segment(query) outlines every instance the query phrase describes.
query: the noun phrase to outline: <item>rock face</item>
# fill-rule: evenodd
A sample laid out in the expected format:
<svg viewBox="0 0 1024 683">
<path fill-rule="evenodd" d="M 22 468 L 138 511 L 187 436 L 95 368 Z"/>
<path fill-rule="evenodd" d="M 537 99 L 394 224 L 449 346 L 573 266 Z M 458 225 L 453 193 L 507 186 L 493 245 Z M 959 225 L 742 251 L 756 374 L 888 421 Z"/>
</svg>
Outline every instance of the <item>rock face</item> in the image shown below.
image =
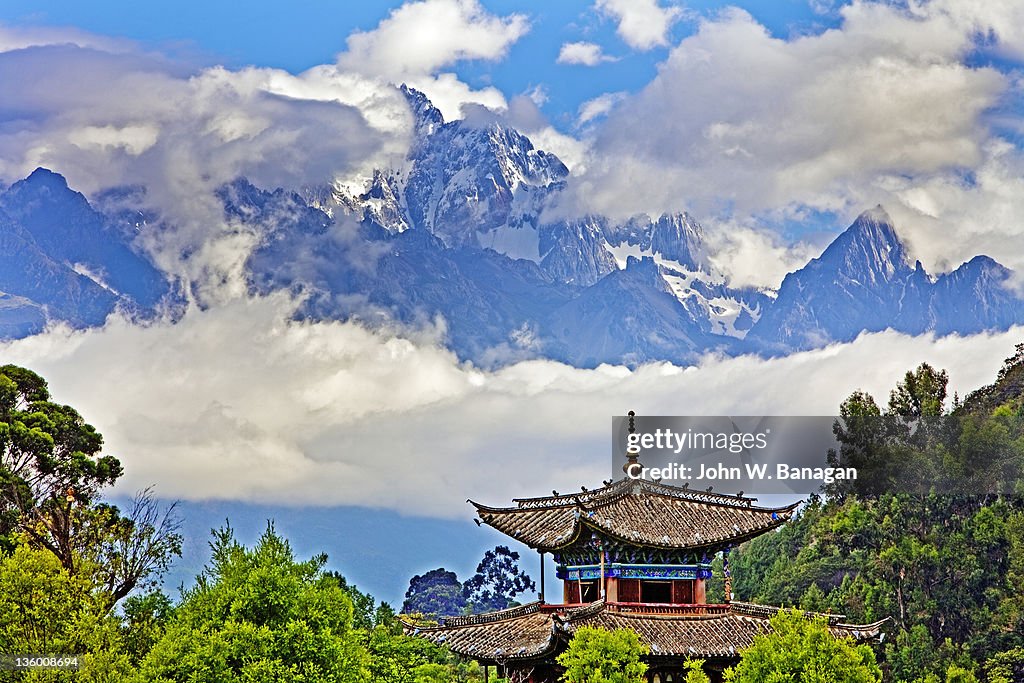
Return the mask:
<svg viewBox="0 0 1024 683">
<path fill-rule="evenodd" d="M 415 124 L 415 138 L 405 162 L 353 183 L 268 191 L 240 178 L 218 189 L 226 219 L 245 224 L 259 239 L 246 264 L 251 290 L 260 294 L 282 289 L 302 294 L 304 317 L 432 326 L 459 356 L 489 366 L 537 356 L 584 366 L 664 360 L 688 364 L 706 352 L 784 354 L 855 338 L 860 332 L 893 329 L 908 333 L 966 334 L 1024 323 L 1024 303 L 1005 285 L 1012 273 L 988 257 L 978 256 L 952 272 L 933 278 L 911 259 L 882 207 L 863 212 L 820 256 L 786 277 L 778 291 L 733 287 L 717 268 L 700 224 L 687 213 L 615 221 L 597 214 L 569 220 L 544 220 L 544 208 L 562 190 L 570 172 L 556 156 L 537 149 L 525 135 L 498 123 L 447 122 L 423 94 L 403 87 Z M 0 336 L 8 338 L 37 333 L 48 321 L 61 320 L 76 326 L 99 325 L 115 307 L 143 316 L 172 297 L 170 283 L 137 246 L 139 226 L 145 223 L 144 188 L 113 188 L 88 201 L 55 173 L 40 169 L 0 194 Z"/>
<path fill-rule="evenodd" d="M 0 306 L 0 328 L 6 336 L 22 336 L 39 331 L 48 320 L 60 320 L 75 326 L 99 325 L 118 306 L 131 313 L 142 313 L 155 307 L 170 291 L 170 282 L 148 259 L 132 250 L 119 231 L 91 206 L 84 196 L 70 189 L 62 176 L 45 169 L 37 169 L 29 177 L 16 183 L 0 195 L 0 290 L 6 298 Z"/>
</svg>

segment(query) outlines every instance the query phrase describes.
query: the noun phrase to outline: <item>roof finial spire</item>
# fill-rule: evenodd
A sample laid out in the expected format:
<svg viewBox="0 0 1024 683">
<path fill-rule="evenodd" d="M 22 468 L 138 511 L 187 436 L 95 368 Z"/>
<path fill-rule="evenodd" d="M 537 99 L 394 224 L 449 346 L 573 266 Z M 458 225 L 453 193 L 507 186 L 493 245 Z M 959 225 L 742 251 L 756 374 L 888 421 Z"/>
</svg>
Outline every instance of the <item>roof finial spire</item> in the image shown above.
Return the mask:
<svg viewBox="0 0 1024 683">
<path fill-rule="evenodd" d="M 640 453 L 640 449 L 638 445 L 632 442 L 632 438 L 627 438 L 627 445 L 626 454 L 627 462 L 623 465 L 623 470 L 630 478 L 636 478 L 636 471 L 639 464 L 638 460 Z M 635 423 L 635 412 L 631 410 L 628 412 L 629 422 L 629 435 L 631 436 L 636 432 Z"/>
</svg>

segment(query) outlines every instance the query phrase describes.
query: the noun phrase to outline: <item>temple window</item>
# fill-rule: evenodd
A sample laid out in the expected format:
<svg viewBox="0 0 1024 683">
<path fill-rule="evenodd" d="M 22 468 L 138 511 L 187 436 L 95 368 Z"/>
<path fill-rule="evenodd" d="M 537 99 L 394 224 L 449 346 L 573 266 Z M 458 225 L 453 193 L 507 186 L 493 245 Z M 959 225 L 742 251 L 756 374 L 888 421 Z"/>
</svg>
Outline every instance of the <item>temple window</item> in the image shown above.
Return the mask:
<svg viewBox="0 0 1024 683">
<path fill-rule="evenodd" d="M 672 603 L 672 581 L 640 581 L 640 586 L 641 602 L 646 603 Z"/>
</svg>

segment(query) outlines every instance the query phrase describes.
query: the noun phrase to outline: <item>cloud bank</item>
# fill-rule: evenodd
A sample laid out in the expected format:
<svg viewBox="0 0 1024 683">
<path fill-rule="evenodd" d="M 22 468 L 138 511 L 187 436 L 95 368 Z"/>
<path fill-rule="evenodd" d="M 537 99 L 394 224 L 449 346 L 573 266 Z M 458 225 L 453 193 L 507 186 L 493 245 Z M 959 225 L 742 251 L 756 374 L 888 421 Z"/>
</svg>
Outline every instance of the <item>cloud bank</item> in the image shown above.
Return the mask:
<svg viewBox="0 0 1024 683">
<path fill-rule="evenodd" d="M 211 309 L 190 311 L 179 323 L 138 326 L 113 317 L 104 328 L 80 332 L 57 330 L 0 346 L 4 361 L 30 366 L 49 380 L 56 399 L 73 405 L 106 437 L 106 451 L 121 458 L 127 471 L 119 486 L 125 493 L 156 482 L 161 496 L 193 500 L 216 499 L 300 505 L 357 505 L 392 509 L 406 514 L 451 517 L 465 516 L 465 497 L 498 503 L 511 497 L 597 484 L 611 474 L 610 417 L 632 409 L 641 414 L 831 414 L 853 389 L 867 390 L 883 401 L 902 373 L 923 361 L 949 369 L 952 389 L 963 393 L 991 381 L 1023 330 L 964 338 L 912 338 L 888 332 L 863 336 L 854 342 L 779 359 L 709 357 L 693 368 L 654 363 L 632 371 L 618 366 L 585 371 L 549 361 L 529 361 L 488 373 L 461 362 L 428 339 L 374 333 L 354 323 L 316 323 L 288 321 L 293 304 L 281 295 L 263 299 L 240 299 Z"/>
</svg>

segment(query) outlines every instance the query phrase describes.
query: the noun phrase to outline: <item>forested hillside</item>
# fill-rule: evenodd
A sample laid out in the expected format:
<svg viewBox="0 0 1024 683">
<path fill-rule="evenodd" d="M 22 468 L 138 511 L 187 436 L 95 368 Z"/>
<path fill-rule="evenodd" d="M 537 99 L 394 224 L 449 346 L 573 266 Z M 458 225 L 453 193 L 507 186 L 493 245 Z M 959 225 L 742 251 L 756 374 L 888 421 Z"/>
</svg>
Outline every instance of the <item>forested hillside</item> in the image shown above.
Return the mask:
<svg viewBox="0 0 1024 683">
<path fill-rule="evenodd" d="M 893 624 L 879 654 L 889 681 L 945 681 L 949 670 L 961 667 L 992 683 L 1024 680 L 1024 492 L 1021 488 L 1021 465 L 1024 460 L 1024 345 L 1019 345 L 994 382 L 963 399 L 947 397 L 947 374 L 924 364 L 903 376 L 883 406 L 863 392 L 853 392 L 839 409 L 845 425 L 836 432 L 842 447 L 833 460 L 861 467 L 862 477 L 810 500 L 797 519 L 776 532 L 750 541 L 730 554 L 736 598 L 846 614 L 851 622 L 868 622 L 889 617 Z"/>
</svg>

